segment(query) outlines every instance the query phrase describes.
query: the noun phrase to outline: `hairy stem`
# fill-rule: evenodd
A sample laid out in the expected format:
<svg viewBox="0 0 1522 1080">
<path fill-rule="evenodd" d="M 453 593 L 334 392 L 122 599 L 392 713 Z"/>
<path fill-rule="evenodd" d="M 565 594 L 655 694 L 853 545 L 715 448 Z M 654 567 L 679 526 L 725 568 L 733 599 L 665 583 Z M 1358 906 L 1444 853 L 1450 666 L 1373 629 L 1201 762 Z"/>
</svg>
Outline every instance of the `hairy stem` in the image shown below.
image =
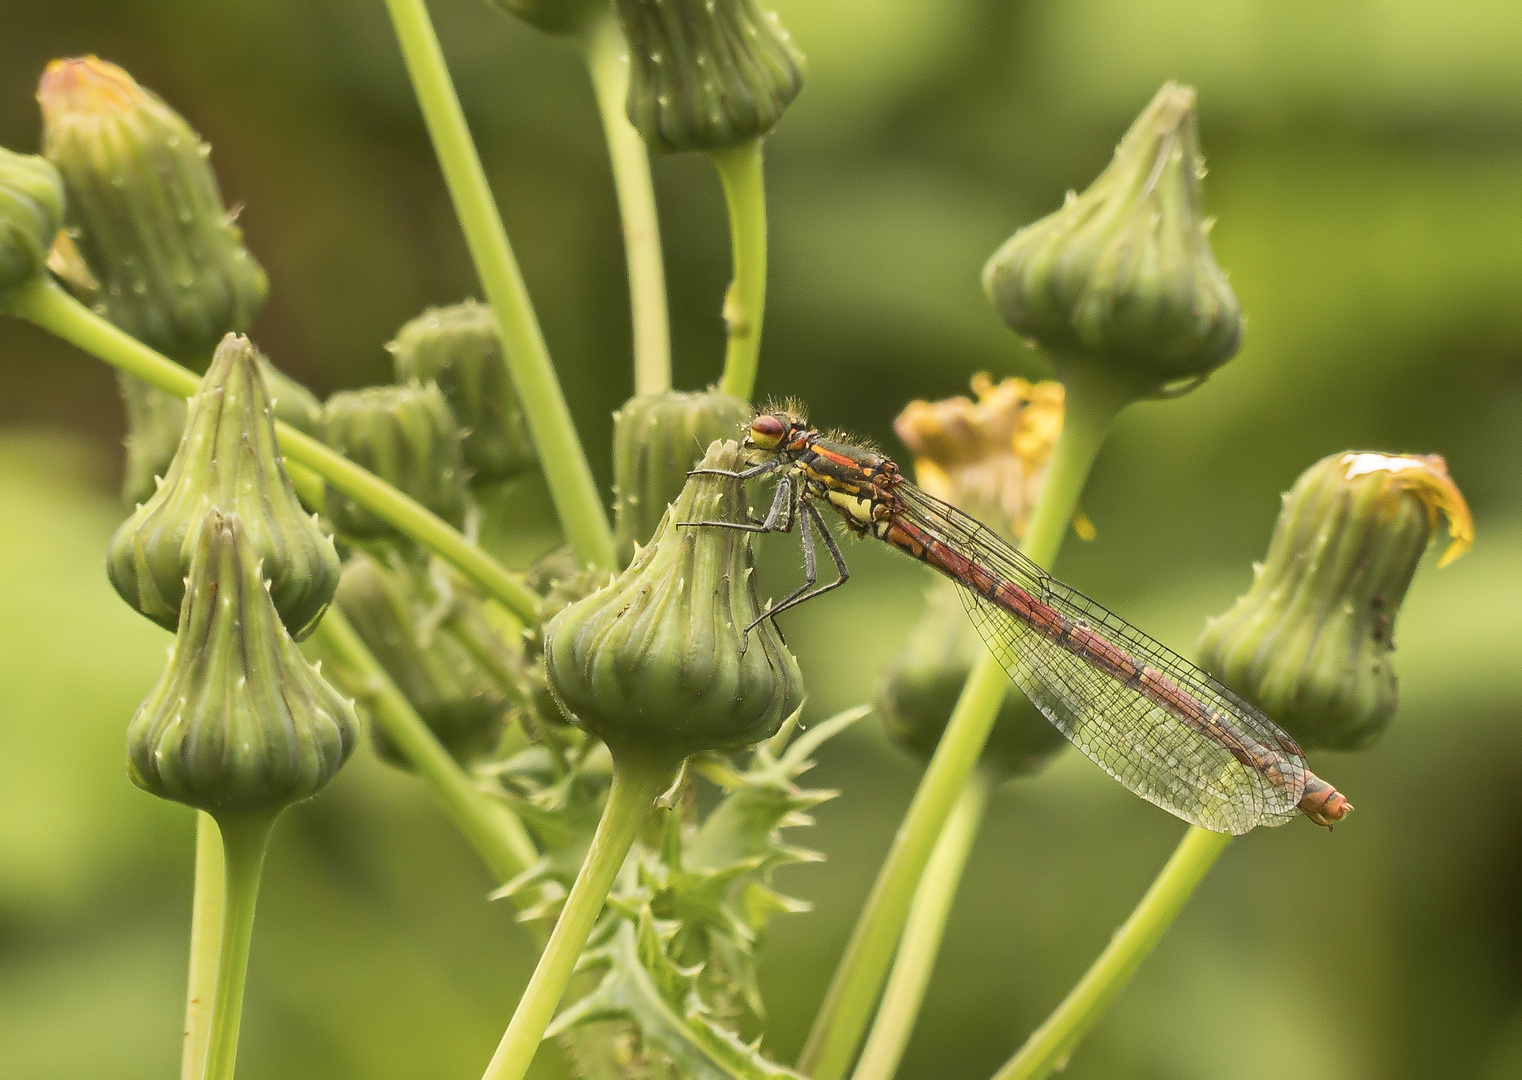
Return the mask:
<svg viewBox="0 0 1522 1080">
<path fill-rule="evenodd" d="M 972 774 L 1010 682 L 995 656 L 985 653 L 975 665 L 876 880 L 799 1059 L 798 1069 L 815 1080 L 841 1080 L 849 1069 L 888 970 L 916 888 L 952 808 Z M 1112 421 L 1132 396 L 1109 384 L 1076 378 L 1067 382 L 1064 423 L 1041 494 L 1022 547 L 1042 567 L 1052 566 L 1075 510 L 1085 480 Z"/>
<path fill-rule="evenodd" d="M 287 424 L 276 422 L 281 447 L 288 459 L 307 469 L 448 562 L 529 625 L 538 625 L 540 599 L 513 575 L 441 519 L 382 480 Z M 10 294 L 5 308 L 144 382 L 182 398 L 189 398 L 199 386 L 199 376 L 149 348 L 85 307 L 48 279 L 40 278 Z"/>
<path fill-rule="evenodd" d="M 225 875 L 221 838 L 214 819 L 203 811 L 197 811 L 194 890 L 190 938 L 190 950 L 181 1069 L 181 1080 L 198 1080 L 204 1068 L 210 1037 L 210 1020 L 217 982 L 219 942 L 224 915 Z"/>
<path fill-rule="evenodd" d="M 478 275 L 494 314 L 515 390 L 531 430 L 566 538 L 581 561 L 589 566 L 616 569 L 611 528 L 563 395 L 520 271 L 510 245 L 423 0 L 385 0 L 403 58 Z"/>
<path fill-rule="evenodd" d="M 983 819 L 996 778 L 982 769 L 976 771 L 963 789 L 940 836 L 913 899 L 894 964 L 883 993 L 883 999 L 851 1080 L 890 1080 L 895 1075 L 915 1025 L 966 861 Z"/>
<path fill-rule="evenodd" d="M 626 117 L 625 100 L 629 79 L 627 45 L 615 19 L 609 16 L 596 20 L 585 33 L 581 42 L 605 135 L 621 217 L 632 311 L 635 394 L 657 394 L 671 389 L 670 341 L 665 279 L 656 204 L 646 144 Z"/>
<path fill-rule="evenodd" d="M 718 389 L 746 401 L 754 394 L 766 294 L 767 246 L 762 140 L 758 138 L 738 146 L 709 154 L 720 176 L 728 211 L 734 276 L 725 297 L 723 312 L 728 338 L 724 370 Z"/>
<path fill-rule="evenodd" d="M 1070 1054 L 1129 980 L 1183 908 L 1206 873 L 1232 841 L 1232 837 L 1192 826 L 1144 897 L 1087 972 L 1059 1006 L 1009 1062 L 998 1071 L 993 1080 L 1039 1080 L 1064 1067 Z"/>
<path fill-rule="evenodd" d="M 577 962 L 618 873 L 656 799 L 673 783 L 681 761 L 626 750 L 614 753 L 613 785 L 590 847 L 545 948 L 508 1027 L 483 1076 L 483 1080 L 521 1080 L 526 1073 L 573 974 Z"/>
<path fill-rule="evenodd" d="M 232 1080 L 235 1069 L 243 996 L 256 901 L 268 841 L 277 813 L 246 816 L 224 815 L 216 822 L 221 832 L 225 870 L 225 900 L 217 981 L 210 1025 L 210 1040 L 206 1056 L 205 1080 Z"/>
<path fill-rule="evenodd" d="M 501 884 L 510 880 L 538 861 L 538 852 L 518 819 L 479 790 L 435 736 L 373 656 L 345 616 L 335 606 L 327 611 L 314 633 L 314 643 L 336 660 L 334 675 L 348 693 L 364 703 L 375 722 L 435 796 L 446 815 Z"/>
</svg>

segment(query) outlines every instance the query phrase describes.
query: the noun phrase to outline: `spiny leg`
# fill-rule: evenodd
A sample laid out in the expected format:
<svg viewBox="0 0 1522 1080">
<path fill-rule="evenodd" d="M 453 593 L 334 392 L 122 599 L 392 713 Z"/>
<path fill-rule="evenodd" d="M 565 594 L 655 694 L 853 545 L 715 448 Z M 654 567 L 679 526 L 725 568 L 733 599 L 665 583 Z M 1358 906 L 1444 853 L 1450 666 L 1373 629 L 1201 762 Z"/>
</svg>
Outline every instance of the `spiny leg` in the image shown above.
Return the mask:
<svg viewBox="0 0 1522 1080">
<path fill-rule="evenodd" d="M 828 526 L 812 503 L 805 500 L 799 502 L 798 518 L 805 565 L 805 579 L 803 584 L 779 602 L 772 605 L 746 628 L 745 635 L 762 621 L 843 585 L 849 578 L 849 570 L 839 546 Z M 814 525 L 816 526 L 837 571 L 837 580 L 817 588 L 817 562 L 813 544 Z"/>
<path fill-rule="evenodd" d="M 790 532 L 797 517 L 795 506 L 797 500 L 791 480 L 785 476 L 778 479 L 771 506 L 765 519 L 760 522 L 741 523 L 737 522 L 709 521 L 677 522 L 678 527 L 702 526 L 727 528 L 757 533 Z"/>
<path fill-rule="evenodd" d="M 687 476 L 702 475 L 716 475 L 735 479 L 748 480 L 774 470 L 782 466 L 784 460 L 780 457 L 774 457 L 756 465 L 740 471 L 712 469 L 695 469 L 688 472 Z"/>
</svg>

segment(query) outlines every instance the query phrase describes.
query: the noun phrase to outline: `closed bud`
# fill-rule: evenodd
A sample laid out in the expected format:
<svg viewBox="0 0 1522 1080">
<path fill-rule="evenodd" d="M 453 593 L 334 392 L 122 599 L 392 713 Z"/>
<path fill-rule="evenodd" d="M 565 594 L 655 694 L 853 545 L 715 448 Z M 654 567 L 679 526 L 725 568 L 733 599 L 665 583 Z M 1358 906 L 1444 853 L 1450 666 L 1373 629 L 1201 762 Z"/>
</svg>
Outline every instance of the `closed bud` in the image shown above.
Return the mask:
<svg viewBox="0 0 1522 1080">
<path fill-rule="evenodd" d="M 680 523 L 705 521 L 743 522 L 748 518 L 743 482 L 725 476 L 692 476 L 650 543 L 611 585 L 562 611 L 545 629 L 545 656 L 551 686 L 565 711 L 619 754 L 626 747 L 678 755 L 750 745 L 773 734 L 802 701 L 802 683 L 796 662 L 769 620 L 755 622 L 762 613 L 754 590 L 750 532 Z M 734 470 L 742 466 L 742 454 L 734 442 L 712 445 L 700 465 L 703 469 Z"/>
<path fill-rule="evenodd" d="M 731 438 L 749 422 L 754 412 L 747 401 L 712 390 L 699 393 L 669 392 L 632 397 L 614 416 L 615 543 L 620 566 L 632 560 L 636 544 L 646 544 L 657 529 L 669 503 L 683 490 L 689 472 L 714 440 Z"/>
<path fill-rule="evenodd" d="M 514 702 L 519 683 L 524 679 L 521 647 L 515 650 L 487 622 L 480 597 L 462 582 L 430 576 L 427 570 L 409 566 L 388 566 L 363 553 L 356 553 L 345 565 L 335 601 L 374 656 L 441 743 L 462 763 L 469 763 L 491 752 L 500 737 L 505 716 Z M 378 729 L 373 730 L 378 751 L 392 763 L 401 763 L 400 755 Z"/>
<path fill-rule="evenodd" d="M 200 371 L 214 348 L 227 332 L 246 330 L 264 303 L 267 277 L 244 246 L 241 232 L 224 204 L 208 159 L 209 148 L 178 113 L 116 66 L 92 57 L 51 62 L 37 91 L 44 122 L 43 150 L 61 173 L 68 192 L 68 222 L 82 254 L 101 287 L 98 306 L 104 316 L 132 336 Z"/>
<path fill-rule="evenodd" d="M 431 384 L 423 387 L 377 387 L 338 393 L 329 398 L 323 409 L 322 436 L 327 445 L 376 475 L 457 528 L 464 523 L 467 498 L 458 426 L 439 388 Z M 326 512 L 341 535 L 355 539 L 402 541 L 401 532 L 330 485 L 326 488 Z"/>
<path fill-rule="evenodd" d="M 1439 566 L 1458 556 L 1472 543 L 1472 518 L 1441 457 L 1346 453 L 1327 457 L 1306 471 L 1287 494 L 1263 564 L 1256 565 L 1253 585 L 1225 614 L 1209 622 L 1200 645 L 1202 667 L 1260 706 L 1307 749 L 1357 749 L 1373 742 L 1390 722 L 1397 705 L 1397 678 L 1391 662 L 1397 611 L 1442 515 L 1453 539 Z"/>
<path fill-rule="evenodd" d="M 210 508 L 239 516 L 242 536 L 270 582 L 270 597 L 286 626 L 298 640 L 312 631 L 334 594 L 341 567 L 332 541 L 302 509 L 287 475 L 277 445 L 270 405 L 254 349 L 246 338 L 228 334 L 190 404 L 183 439 L 158 489 L 115 533 L 108 552 L 108 571 L 115 588 L 129 604 L 168 629 L 177 626 L 199 522 Z"/>
<path fill-rule="evenodd" d="M 756 0 L 614 0 L 630 50 L 630 86 L 626 105 L 629 119 L 652 149 L 666 152 L 728 149 L 763 135 L 775 125 L 802 87 L 803 57 L 774 14 L 762 11 Z"/>
<path fill-rule="evenodd" d="M 1004 319 L 1017 332 L 1049 353 L 1059 368 L 1093 366 L 1135 391 L 1152 392 L 1205 377 L 1239 349 L 1243 322 L 1238 302 L 1207 241 L 1211 223 L 1202 214 L 1200 181 L 1204 171 L 1197 133 L 1194 89 L 1170 83 L 1162 88 L 1121 142 L 1110 165 L 1082 196 L 1070 194 L 1064 207 L 1016 233 L 991 258 L 984 270 L 984 289 Z"/>
<path fill-rule="evenodd" d="M 143 790 L 220 816 L 277 811 L 315 794 L 331 779 L 350 754 L 358 736 L 353 709 L 305 659 L 285 629 L 269 595 L 258 555 L 236 513 L 225 515 L 212 508 L 194 530 L 189 588 L 168 665 L 128 728 L 129 776 Z"/>
<path fill-rule="evenodd" d="M 18 154 L 0 147 L 0 302 L 15 288 L 42 274 L 47 264 L 48 254 L 62 223 L 64 214 L 64 188 L 56 168 L 44 158 Z"/>
<path fill-rule="evenodd" d="M 580 33 L 588 29 L 605 10 L 606 4 L 597 0 L 487 0 L 488 5 L 551 34 L 564 35 Z"/>
<path fill-rule="evenodd" d="M 536 455 L 526 420 L 511 381 L 491 307 L 470 301 L 449 307 L 431 309 L 404 325 L 389 345 L 398 383 L 437 384 L 461 427 L 461 456 L 473 480 L 493 482 L 511 479 L 534 467 Z"/>
</svg>

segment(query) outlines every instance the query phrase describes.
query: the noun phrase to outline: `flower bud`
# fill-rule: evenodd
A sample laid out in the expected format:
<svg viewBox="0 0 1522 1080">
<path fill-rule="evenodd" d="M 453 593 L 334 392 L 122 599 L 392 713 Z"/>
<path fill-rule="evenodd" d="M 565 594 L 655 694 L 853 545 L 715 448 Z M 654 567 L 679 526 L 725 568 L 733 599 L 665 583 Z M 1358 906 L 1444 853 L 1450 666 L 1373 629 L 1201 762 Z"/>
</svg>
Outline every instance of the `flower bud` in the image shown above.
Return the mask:
<svg viewBox="0 0 1522 1080">
<path fill-rule="evenodd" d="M 522 678 L 522 655 L 492 629 L 483 612 L 481 599 L 462 582 L 447 582 L 444 589 L 423 570 L 407 566 L 390 567 L 363 553 L 356 553 L 345 565 L 335 601 L 374 656 L 442 744 L 460 761 L 468 763 L 492 751 L 501 735 L 503 721 L 514 700 L 517 682 Z M 401 756 L 378 729 L 372 729 L 377 748 L 386 759 L 400 765 Z"/>
<path fill-rule="evenodd" d="M 927 762 L 935 750 L 975 663 L 986 653 L 985 645 L 965 612 L 955 584 L 939 578 L 930 584 L 927 609 L 913 628 L 902 652 L 887 666 L 874 703 L 891 740 L 903 750 Z M 1011 689 L 1004 697 L 980 761 L 1003 777 L 1033 774 L 1068 744 L 1065 738 L 1021 692 Z"/>
<path fill-rule="evenodd" d="M 1238 302 L 1208 243 L 1209 221 L 1202 216 L 1200 181 L 1204 171 L 1198 143 L 1194 89 L 1170 83 L 1164 86 L 1122 140 L 1110 165 L 1083 195 L 1069 195 L 1064 207 L 1016 233 L 992 257 L 984 269 L 984 288 L 1003 318 L 1018 333 L 1048 352 L 1057 365 L 1092 365 L 1147 393 L 1186 380 L 1202 379 L 1238 351 L 1243 322 Z"/>
<path fill-rule="evenodd" d="M 614 0 L 630 48 L 631 66 L 627 110 L 629 119 L 652 149 L 668 152 L 695 150 L 712 151 L 733 147 L 769 132 L 802 87 L 803 57 L 775 15 L 762 12 L 756 0 Z"/>
<path fill-rule="evenodd" d="M 329 398 L 323 409 L 322 434 L 327 445 L 392 485 L 458 529 L 464 523 L 466 496 L 459 432 L 454 417 L 438 388 L 432 384 L 422 387 L 377 387 L 338 393 Z M 341 534 L 356 539 L 400 540 L 403 536 L 389 524 L 330 485 L 326 489 L 326 513 Z"/>
<path fill-rule="evenodd" d="M 264 272 L 243 245 L 241 232 L 224 204 L 208 160 L 209 148 L 178 113 L 116 66 L 92 57 L 51 62 L 37 92 L 44 120 L 43 153 L 58 167 L 68 192 L 68 222 L 88 266 L 101 285 L 99 308 L 105 317 L 132 336 L 200 371 L 214 348 L 228 331 L 245 331 L 263 304 L 268 284 Z"/>
<path fill-rule="evenodd" d="M 253 347 L 246 338 L 228 334 L 190 404 L 183 439 L 157 491 L 117 530 L 108 551 L 108 571 L 115 588 L 129 604 L 168 629 L 177 626 L 198 524 L 209 508 L 239 515 L 242 534 L 270 583 L 270 597 L 286 626 L 299 641 L 313 629 L 333 596 L 341 569 L 332 539 L 324 535 L 298 502 L 277 447 L 269 401 Z"/>
<path fill-rule="evenodd" d="M 56 168 L 42 157 L 18 154 L 0 147 L 0 300 L 18 286 L 41 274 L 46 266 L 48 253 L 62 223 L 64 212 L 64 187 Z"/>
<path fill-rule="evenodd" d="M 681 493 L 690 470 L 715 439 L 731 438 L 749 422 L 754 412 L 744 400 L 712 390 L 699 393 L 671 392 L 638 396 L 629 400 L 614 416 L 615 543 L 620 566 L 633 559 L 635 545 L 647 543 L 659 524 L 668 504 Z"/>
<path fill-rule="evenodd" d="M 511 381 L 491 307 L 471 301 L 449 307 L 431 309 L 404 325 L 387 348 L 392 354 L 398 383 L 436 383 L 461 427 L 461 456 L 474 481 L 504 481 L 531 469 L 537 458 L 525 417 Z"/>
<path fill-rule="evenodd" d="M 135 508 L 152 498 L 178 450 L 184 431 L 187 408 L 185 400 L 145 383 L 126 373 L 118 373 L 118 382 L 126 413 L 125 462 L 122 496 L 126 506 Z"/>
<path fill-rule="evenodd" d="M 1391 661 L 1395 620 L 1402 600 L 1442 514 L 1453 539 L 1439 566 L 1457 557 L 1472 543 L 1472 518 L 1441 457 L 1346 453 L 1327 457 L 1306 471 L 1287 494 L 1263 564 L 1256 564 L 1253 584 L 1228 612 L 1208 623 L 1200 645 L 1201 666 L 1261 707 L 1307 749 L 1356 749 L 1371 744 L 1389 723 L 1397 704 L 1397 679 Z"/>
<path fill-rule="evenodd" d="M 627 746 L 680 754 L 741 747 L 771 736 L 800 704 L 803 690 L 797 664 L 769 619 L 756 623 L 747 640 L 741 637 L 762 612 L 754 590 L 750 533 L 732 529 L 679 524 L 703 521 L 745 521 L 748 515 L 743 482 L 720 475 L 691 476 L 652 540 L 612 584 L 562 611 L 545 629 L 545 653 L 549 681 L 563 709 L 617 753 Z M 713 444 L 700 464 L 703 469 L 735 470 L 744 460 L 737 444 Z"/>
<path fill-rule="evenodd" d="M 487 4 L 509 15 L 515 16 L 545 32 L 560 35 L 576 34 L 586 30 L 605 9 L 605 4 L 596 0 L 487 0 Z"/>
<path fill-rule="evenodd" d="M 133 782 L 150 793 L 219 815 L 276 811 L 315 794 L 331 779 L 356 745 L 357 725 L 350 703 L 333 690 L 301 653 L 284 628 L 269 595 L 258 554 L 236 513 L 224 514 L 211 507 L 194 531 L 189 583 L 169 664 L 128 728 L 128 770 Z"/>
</svg>

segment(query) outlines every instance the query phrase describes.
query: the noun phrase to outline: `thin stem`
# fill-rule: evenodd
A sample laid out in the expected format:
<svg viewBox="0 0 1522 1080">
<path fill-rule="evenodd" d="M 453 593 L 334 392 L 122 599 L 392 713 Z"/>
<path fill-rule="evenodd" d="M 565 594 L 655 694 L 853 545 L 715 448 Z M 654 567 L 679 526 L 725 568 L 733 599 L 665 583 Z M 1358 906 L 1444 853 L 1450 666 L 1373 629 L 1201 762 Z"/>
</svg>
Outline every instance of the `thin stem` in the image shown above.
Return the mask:
<svg viewBox="0 0 1522 1080">
<path fill-rule="evenodd" d="M 225 904 L 217 982 L 211 1020 L 210 1041 L 206 1059 L 205 1080 L 232 1080 L 235 1069 L 246 970 L 257 896 L 267 844 L 277 813 L 246 816 L 225 815 L 216 822 L 221 832 L 226 875 Z"/>
<path fill-rule="evenodd" d="M 635 394 L 642 395 L 658 394 L 671 389 L 670 341 L 665 280 L 656 204 L 647 149 L 643 140 L 626 117 L 625 105 L 628 83 L 627 45 L 615 19 L 604 16 L 589 27 L 581 42 L 607 143 L 622 224 L 632 311 Z"/>
<path fill-rule="evenodd" d="M 993 1080 L 1039 1080 L 1064 1067 L 1073 1050 L 1115 998 L 1183 908 L 1206 873 L 1233 840 L 1232 836 L 1191 827 L 1140 903 L 1072 991 L 1012 1059 L 999 1070 Z"/>
<path fill-rule="evenodd" d="M 614 754 L 613 785 L 590 847 L 545 948 L 508 1027 L 483 1076 L 483 1080 L 521 1080 L 526 1073 L 573 974 L 577 962 L 618 873 L 654 803 L 675 778 L 681 762 L 665 757 L 649 757 L 627 751 Z"/>
<path fill-rule="evenodd" d="M 326 482 L 447 561 L 530 626 L 539 622 L 539 598 L 497 562 L 435 515 L 377 477 L 287 424 L 276 422 L 281 448 L 289 459 L 321 476 Z M 47 279 L 40 278 L 10 295 L 5 308 L 144 382 L 186 399 L 199 387 L 199 377 L 119 330 Z M 293 470 L 293 481 L 301 477 Z"/>
<path fill-rule="evenodd" d="M 511 880 L 537 861 L 538 853 L 518 818 L 495 804 L 476 787 L 419 716 L 374 657 L 344 615 L 334 607 L 329 609 L 314 633 L 314 643 L 334 657 L 335 677 L 346 684 L 344 689 L 364 702 L 375 722 L 428 787 L 452 823 L 468 841 L 501 884 Z"/>
<path fill-rule="evenodd" d="M 996 658 L 986 653 L 975 665 L 876 880 L 807 1041 L 797 1069 L 815 1080 L 842 1080 L 864 1032 L 900 936 L 914 892 L 950 812 L 975 767 L 1010 682 Z M 1040 498 L 1024 539 L 1024 551 L 1040 565 L 1050 568 L 1065 535 L 1089 471 L 1113 419 L 1131 398 L 1107 384 L 1079 380 L 1068 383 L 1063 427 Z"/>
<path fill-rule="evenodd" d="M 733 263 L 733 279 L 726 294 L 723 311 L 728 337 L 724 370 L 719 390 L 747 401 L 753 394 L 757 371 L 766 292 L 767 246 L 762 140 L 758 138 L 733 148 L 709 154 L 720 176 L 728 211 Z"/>
<path fill-rule="evenodd" d="M 197 811 L 194 890 L 190 937 L 190 951 L 181 1073 L 182 1080 L 196 1080 L 202 1075 L 210 1036 L 210 1017 L 217 983 L 219 942 L 224 915 L 225 875 L 221 838 L 214 819 L 203 811 Z"/>
<path fill-rule="evenodd" d="M 615 570 L 614 542 L 607 516 L 572 421 L 520 271 L 496 207 L 484 171 L 423 0 L 385 0 L 403 58 L 480 281 L 495 314 L 514 389 L 525 413 L 566 538 L 579 559 L 587 565 Z"/>
<path fill-rule="evenodd" d="M 925 875 L 915 893 L 894 964 L 883 993 L 883 999 L 853 1075 L 853 1080 L 890 1080 L 896 1072 L 915 1025 L 967 859 L 983 819 L 996 778 L 983 769 L 977 770 L 961 793 L 927 863 Z"/>
</svg>

